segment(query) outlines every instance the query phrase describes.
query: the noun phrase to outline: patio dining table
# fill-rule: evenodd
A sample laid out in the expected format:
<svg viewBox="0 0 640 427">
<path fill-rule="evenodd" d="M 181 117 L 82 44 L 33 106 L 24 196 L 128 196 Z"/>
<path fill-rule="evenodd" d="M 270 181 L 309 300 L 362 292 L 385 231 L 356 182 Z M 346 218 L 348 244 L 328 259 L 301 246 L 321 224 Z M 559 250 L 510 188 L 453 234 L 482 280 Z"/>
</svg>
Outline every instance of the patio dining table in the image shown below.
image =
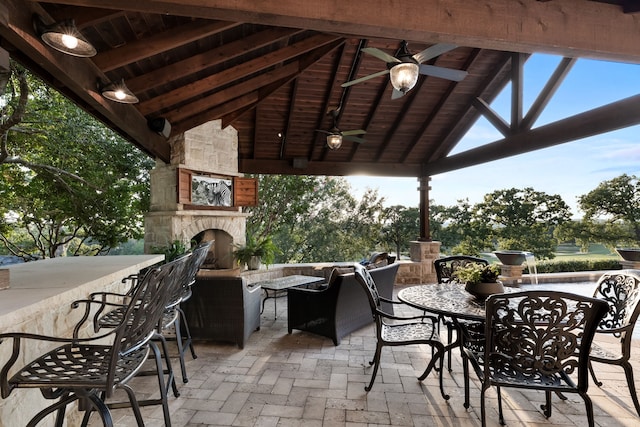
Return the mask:
<svg viewBox="0 0 640 427">
<path fill-rule="evenodd" d="M 477 298 L 466 291 L 464 284 L 450 283 L 425 284 L 408 287 L 399 291 L 398 295 L 398 299 L 415 308 L 437 314 L 454 319 L 462 319 L 480 321 L 484 320 L 485 316 L 485 301 Z M 509 289 L 505 287 L 505 292 Z"/>
</svg>

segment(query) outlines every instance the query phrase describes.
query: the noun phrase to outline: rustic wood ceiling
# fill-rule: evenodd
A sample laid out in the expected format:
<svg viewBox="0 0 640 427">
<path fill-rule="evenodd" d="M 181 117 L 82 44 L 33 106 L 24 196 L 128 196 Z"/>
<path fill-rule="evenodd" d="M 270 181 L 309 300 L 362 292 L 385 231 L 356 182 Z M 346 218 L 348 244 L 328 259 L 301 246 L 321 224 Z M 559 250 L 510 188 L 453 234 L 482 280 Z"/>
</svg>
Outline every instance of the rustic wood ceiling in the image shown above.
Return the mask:
<svg viewBox="0 0 640 427">
<path fill-rule="evenodd" d="M 390 2 L 381 0 L 336 2 L 329 0 L 261 2 L 251 0 L 189 1 L 64 0 L 35 2 L 8 0 L 0 8 L 0 47 L 149 154 L 168 163 L 171 154 L 167 140 L 147 129 L 147 119 L 164 117 L 172 124 L 172 136 L 214 119 L 238 129 L 238 151 L 240 172 L 337 175 L 364 173 L 388 176 L 426 176 L 529 151 L 640 122 L 638 97 L 537 129 L 534 122 L 574 61 L 568 57 L 591 57 L 640 63 L 640 8 L 637 1 L 547 0 L 422 1 Z M 386 69 L 385 62 L 361 52 L 362 47 L 376 47 L 394 56 L 404 38 L 413 54 L 437 43 L 452 42 L 459 47 L 426 62 L 431 65 L 469 72 L 461 83 L 422 75 L 415 88 L 399 99 L 391 99 L 392 88 L 386 75 L 344 89 L 341 83 Z M 43 45 L 31 27 L 34 12 L 49 22 L 71 18 L 99 53 L 94 58 L 82 59 L 60 54 Z M 531 111 L 522 111 L 521 91 L 522 63 L 533 52 L 555 53 L 566 57 Z M 458 156 L 447 156 L 482 113 L 504 134 L 504 139 Z M 333 127 L 330 111 L 338 108 L 337 125 L 341 130 L 365 129 L 364 143 L 345 141 L 339 150 L 328 150 L 322 131 Z M 135 105 L 117 105 L 100 98 L 99 85 L 123 79 L 141 101 Z M 509 81 L 515 85 L 511 118 L 500 118 L 487 106 Z"/>
</svg>

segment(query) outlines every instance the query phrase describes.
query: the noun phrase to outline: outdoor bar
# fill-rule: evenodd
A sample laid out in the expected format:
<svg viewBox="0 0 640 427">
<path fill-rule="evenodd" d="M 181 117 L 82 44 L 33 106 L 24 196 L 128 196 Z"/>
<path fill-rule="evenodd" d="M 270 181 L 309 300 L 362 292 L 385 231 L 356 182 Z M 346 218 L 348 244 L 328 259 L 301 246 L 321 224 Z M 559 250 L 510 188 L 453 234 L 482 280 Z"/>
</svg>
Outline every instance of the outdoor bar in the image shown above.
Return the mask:
<svg viewBox="0 0 640 427">
<path fill-rule="evenodd" d="M 73 328 L 80 319 L 85 309 L 74 310 L 71 306 L 72 302 L 86 297 L 93 292 L 103 291 L 122 292 L 126 285 L 122 279 L 146 267 L 162 262 L 165 255 L 139 255 L 84 257 L 61 257 L 8 266 L 9 276 L 9 288 L 0 291 L 0 332 L 24 332 L 63 337 L 71 337 Z M 47 404 L 38 390 L 15 390 L 7 399 L 0 400 L 0 426 L 24 426 L 41 409 Z M 15 366 L 19 367 L 53 346 L 49 343 L 29 341 L 28 351 L 23 353 L 24 359 L 17 362 Z M 11 353 L 11 346 L 0 345 L 0 364 L 4 365 Z M 69 411 L 77 416 L 77 412 Z"/>
</svg>

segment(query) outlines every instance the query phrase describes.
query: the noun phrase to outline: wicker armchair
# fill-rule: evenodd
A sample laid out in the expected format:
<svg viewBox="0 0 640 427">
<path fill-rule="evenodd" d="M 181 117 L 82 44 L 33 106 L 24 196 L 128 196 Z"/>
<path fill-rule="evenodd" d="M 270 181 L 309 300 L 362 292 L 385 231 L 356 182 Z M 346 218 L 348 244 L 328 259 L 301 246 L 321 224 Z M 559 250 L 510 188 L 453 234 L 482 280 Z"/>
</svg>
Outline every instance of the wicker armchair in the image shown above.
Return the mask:
<svg viewBox="0 0 640 427">
<path fill-rule="evenodd" d="M 609 305 L 609 310 L 598 326 L 595 337 L 595 341 L 592 345 L 589 361 L 589 367 L 593 380 L 598 387 L 604 385 L 596 377 L 592 366 L 592 362 L 621 366 L 624 369 L 628 386 L 637 413 L 640 417 L 640 404 L 636 390 L 632 366 L 630 362 L 633 330 L 640 313 L 640 270 L 625 270 L 604 273 L 599 280 L 593 297 L 606 301 Z M 610 351 L 598 345 L 597 341 L 600 336 L 608 336 L 618 338 L 619 351 Z"/>
<path fill-rule="evenodd" d="M 563 292 L 531 291 L 491 295 L 486 302 L 486 320 L 484 334 L 478 334 L 474 337 L 465 337 L 462 349 L 464 373 L 465 407 L 469 407 L 469 364 L 471 364 L 481 382 L 481 416 L 482 426 L 486 426 L 485 393 L 492 386 L 497 386 L 499 419 L 501 425 L 505 425 L 502 408 L 501 387 L 513 387 L 545 391 L 546 403 L 541 406 L 547 419 L 552 413 L 551 398 L 552 391 L 560 394 L 568 392 L 579 394 L 584 399 L 589 426 L 594 427 L 593 406 L 588 393 L 588 363 L 590 347 L 598 324 L 607 311 L 607 304 L 601 300 Z"/>
<path fill-rule="evenodd" d="M 182 309 L 191 329 L 192 339 L 233 342 L 242 349 L 253 332 L 260 329 L 260 312 L 262 288 L 258 285 L 248 285 L 243 277 L 208 275 L 206 271 L 202 271 L 197 274 L 195 283 L 192 289 L 193 296 L 182 303 Z"/>
<path fill-rule="evenodd" d="M 288 307 L 288 332 L 291 333 L 295 329 L 313 333 L 330 338 L 337 347 L 343 337 L 373 322 L 373 320 L 366 295 L 356 280 L 352 267 L 350 273 L 340 274 L 335 274 L 338 270 L 334 271 L 327 285 L 317 289 L 309 289 L 302 287 L 289 288 L 287 301 Z M 395 263 L 386 266 L 368 270 L 375 282 L 381 295 L 391 300 L 399 264 Z M 384 303 L 382 309 L 393 315 L 392 304 Z"/>
<path fill-rule="evenodd" d="M 106 399 L 112 396 L 117 388 L 126 391 L 129 403 L 117 402 L 117 407 L 130 406 L 133 410 L 138 425 L 144 425 L 139 406 L 150 404 L 162 404 L 166 426 L 170 426 L 170 414 L 167 402 L 167 394 L 160 351 L 151 339 L 158 326 L 170 298 L 179 285 L 180 263 L 170 263 L 149 271 L 140 282 L 126 307 L 120 324 L 103 335 L 87 338 L 63 338 L 24 333 L 0 333 L 0 341 L 13 340 L 13 353 L 0 372 L 0 386 L 2 397 L 6 399 L 15 388 L 38 388 L 45 399 L 56 401 L 35 415 L 28 425 L 35 425 L 50 414 L 56 412 L 56 424 L 62 427 L 67 405 L 77 401 L 81 410 L 86 411 L 82 425 L 87 424 L 93 410 L 98 412 L 105 426 L 114 426 Z M 129 381 L 138 374 L 152 351 L 160 389 L 160 399 L 138 401 Z M 21 357 L 21 352 L 31 341 L 56 343 L 57 347 L 40 356 L 14 372 L 12 367 Z M 103 310 L 111 306 L 107 303 L 91 300 L 91 305 L 100 305 Z M 87 309 L 81 322 L 85 321 L 90 317 Z"/>
</svg>

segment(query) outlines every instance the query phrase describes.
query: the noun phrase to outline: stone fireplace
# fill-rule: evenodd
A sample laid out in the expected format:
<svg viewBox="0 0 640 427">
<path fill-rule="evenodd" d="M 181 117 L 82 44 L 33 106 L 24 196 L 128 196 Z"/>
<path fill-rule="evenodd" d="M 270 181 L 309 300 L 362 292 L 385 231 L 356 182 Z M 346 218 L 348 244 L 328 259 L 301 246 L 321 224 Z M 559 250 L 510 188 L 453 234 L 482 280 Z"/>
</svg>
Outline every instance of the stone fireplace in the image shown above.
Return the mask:
<svg viewBox="0 0 640 427">
<path fill-rule="evenodd" d="M 178 176 L 180 168 L 230 177 L 241 176 L 237 170 L 237 131 L 229 126 L 221 130 L 221 121 L 217 120 L 205 124 L 172 138 L 171 143 L 172 149 L 170 165 L 157 160 L 155 168 L 150 172 L 151 184 L 151 204 L 149 213 L 145 217 L 145 253 L 151 253 L 153 247 L 164 247 L 177 240 L 188 246 L 193 239 L 197 242 L 215 240 L 211 252 L 205 261 L 206 268 L 225 269 L 234 269 L 232 252 L 234 243 L 240 245 L 245 244 L 246 216 L 239 207 L 225 207 L 221 208 L 194 206 L 180 202 L 178 183 Z"/>
</svg>

